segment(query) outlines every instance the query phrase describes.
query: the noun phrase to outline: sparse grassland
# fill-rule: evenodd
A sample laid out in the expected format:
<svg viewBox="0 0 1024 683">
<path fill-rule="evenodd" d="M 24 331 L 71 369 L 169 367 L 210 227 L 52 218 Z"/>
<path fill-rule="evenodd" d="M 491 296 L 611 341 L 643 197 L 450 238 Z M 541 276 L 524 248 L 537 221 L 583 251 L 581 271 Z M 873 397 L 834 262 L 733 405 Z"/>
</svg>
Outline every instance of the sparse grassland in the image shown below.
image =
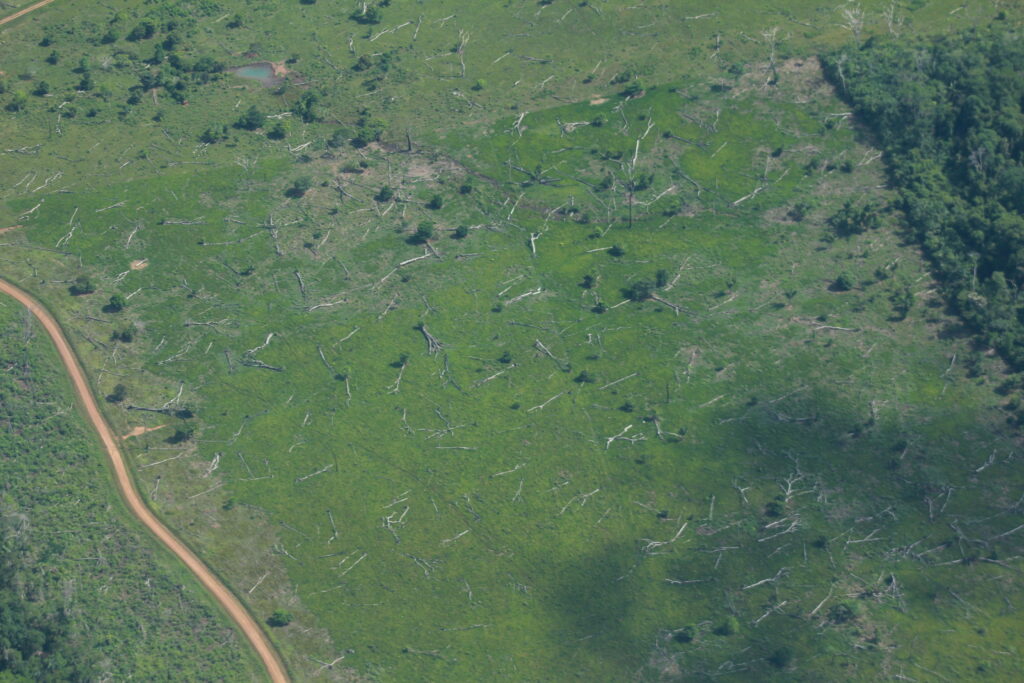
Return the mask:
<svg viewBox="0 0 1024 683">
<path fill-rule="evenodd" d="M 41 35 L 63 31 L 71 65 L 85 55 L 110 98 L 74 92 L 76 119 L 56 129 L 60 103 L 41 95 L 0 121 L 4 136 L 24 142 L 0 167 L 6 221 L 25 226 L 1 236 L 0 269 L 42 299 L 67 326 L 117 427 L 168 425 L 131 439 L 139 485 L 157 511 L 209 561 L 263 621 L 287 610 L 271 631 L 295 675 L 396 680 L 702 679 L 725 673 L 821 680 L 1012 674 L 1020 549 L 1018 435 L 1003 424 L 995 358 L 964 367 L 969 342 L 947 316 L 917 250 L 903 243 L 878 155 L 822 81 L 813 52 L 875 31 L 934 31 L 990 18 L 991 6 L 910 3 L 891 27 L 878 3 L 864 3 L 869 22 L 802 1 L 783 12 L 736 2 L 707 14 L 672 3 L 415 3 L 394 1 L 375 25 L 348 20 L 356 5 L 258 3 L 230 30 L 235 6 L 222 4 L 125 5 L 125 27 L 155 16 L 160 39 L 179 30 L 185 59 L 209 56 L 230 67 L 257 60 L 288 61 L 292 80 L 276 91 L 227 76 L 185 76 L 188 106 L 167 104 L 165 85 L 151 87 L 134 105 L 122 104 L 154 49 L 150 43 L 87 44 L 106 29 L 70 23 L 88 4 L 53 11 L 27 28 L 12 69 L 29 70 Z M 849 200 L 855 209 L 871 202 L 878 225 L 860 234 L 838 238 L 828 221 Z M 81 77 L 37 67 L 64 94 Z M 283 140 L 266 134 L 282 121 Z"/>
</svg>

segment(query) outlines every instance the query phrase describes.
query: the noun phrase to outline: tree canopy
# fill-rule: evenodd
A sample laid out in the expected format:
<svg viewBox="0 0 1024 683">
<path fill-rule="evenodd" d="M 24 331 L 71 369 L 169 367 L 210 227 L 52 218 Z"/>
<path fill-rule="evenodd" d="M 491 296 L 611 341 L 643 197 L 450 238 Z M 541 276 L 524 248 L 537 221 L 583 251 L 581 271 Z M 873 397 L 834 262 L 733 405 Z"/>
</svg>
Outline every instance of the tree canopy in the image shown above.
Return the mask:
<svg viewBox="0 0 1024 683">
<path fill-rule="evenodd" d="M 1024 49 L 1019 32 L 997 20 L 989 27 L 926 40 L 899 42 L 873 39 L 861 50 L 837 52 L 823 60 L 827 76 L 860 117 L 872 129 L 884 151 L 908 226 L 923 246 L 947 297 L 966 323 L 1018 370 L 1024 367 L 1024 300 L 1018 295 L 1024 280 L 1024 110 L 1024 81 L 1019 75 L 1024 68 Z M 834 229 L 847 234 L 865 228 L 855 208 L 835 219 Z"/>
</svg>

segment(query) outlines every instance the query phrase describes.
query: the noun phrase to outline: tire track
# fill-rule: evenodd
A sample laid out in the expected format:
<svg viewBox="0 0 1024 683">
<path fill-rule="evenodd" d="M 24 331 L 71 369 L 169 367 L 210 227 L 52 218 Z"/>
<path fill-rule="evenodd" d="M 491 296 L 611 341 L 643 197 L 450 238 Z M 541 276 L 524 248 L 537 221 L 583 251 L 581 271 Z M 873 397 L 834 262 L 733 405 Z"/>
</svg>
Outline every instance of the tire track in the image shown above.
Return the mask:
<svg viewBox="0 0 1024 683">
<path fill-rule="evenodd" d="M 55 0 L 43 0 L 1 19 L 0 20 L 0 25 L 2 25 L 19 18 L 22 16 L 53 2 Z"/>
</svg>

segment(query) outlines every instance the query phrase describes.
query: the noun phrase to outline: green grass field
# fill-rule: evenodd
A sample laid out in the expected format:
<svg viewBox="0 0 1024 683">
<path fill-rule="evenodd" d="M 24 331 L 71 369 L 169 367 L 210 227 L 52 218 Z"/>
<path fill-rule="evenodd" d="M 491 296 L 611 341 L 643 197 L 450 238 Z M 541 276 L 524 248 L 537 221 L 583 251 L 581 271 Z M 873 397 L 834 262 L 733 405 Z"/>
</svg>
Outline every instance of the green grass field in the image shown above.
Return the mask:
<svg viewBox="0 0 1024 683">
<path fill-rule="evenodd" d="M 386 680 L 702 680 L 732 673 L 751 680 L 1012 679 L 1017 668 L 1020 470 L 1015 463 L 1018 434 L 1003 423 L 998 359 L 965 366 L 970 341 L 945 312 L 918 251 L 904 243 L 880 159 L 821 78 L 814 53 L 889 30 L 881 3 L 866 3 L 863 33 L 844 13 L 809 2 L 786 2 L 786 10 L 739 2 L 708 13 L 695 2 L 418 3 L 394 0 L 374 26 L 348 19 L 358 3 L 57 4 L 3 30 L 8 100 L 45 79 L 53 91 L 0 118 L 6 151 L 0 162 L 0 224 L 25 226 L 0 236 L 0 271 L 46 303 L 67 328 L 101 397 L 123 383 L 128 397 L 106 411 L 116 427 L 164 426 L 129 442 L 139 486 L 157 512 L 207 560 L 262 621 L 281 608 L 296 615 L 290 626 L 269 629 L 295 676 Z M 158 40 L 174 33 L 186 60 L 209 56 L 230 67 L 260 60 L 289 61 L 290 85 L 271 90 L 226 74 L 187 81 L 185 107 L 158 85 L 125 104 Z M 898 6 L 893 32 L 940 32 L 990 21 L 999 3 L 916 2 Z M 852 238 L 834 239 L 826 220 L 846 202 L 878 204 L 882 227 Z M 230 126 L 251 106 L 283 118 L 284 140 Z M 101 42 L 115 11 L 121 35 L 148 17 L 160 27 L 154 40 Z M 305 122 L 290 109 L 308 92 L 317 92 L 319 121 Z M 375 127 L 384 133 L 365 148 L 331 143 Z M 75 92 L 83 56 L 96 86 Z M 84 274 L 96 291 L 72 297 L 67 289 Z M 410 238 L 424 220 L 434 225 L 429 246 Z M 227 139 L 202 144 L 202 132 L 225 125 Z M 628 300 L 647 281 L 660 300 Z M 285 195 L 303 177 L 311 188 L 300 198 Z M 106 306 L 115 293 L 128 299 L 122 312 Z M 892 303 L 911 292 L 905 320 Z"/>
</svg>

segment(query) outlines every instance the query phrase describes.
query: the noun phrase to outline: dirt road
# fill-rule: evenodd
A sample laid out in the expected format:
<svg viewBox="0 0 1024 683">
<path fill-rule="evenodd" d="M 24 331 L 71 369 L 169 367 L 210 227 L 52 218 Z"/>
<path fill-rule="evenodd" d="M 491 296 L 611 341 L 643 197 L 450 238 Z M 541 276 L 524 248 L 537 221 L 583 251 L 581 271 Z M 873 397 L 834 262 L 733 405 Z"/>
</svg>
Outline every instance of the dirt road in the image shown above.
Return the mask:
<svg viewBox="0 0 1024 683">
<path fill-rule="evenodd" d="M 103 417 L 93 396 L 79 362 L 57 322 L 41 304 L 19 288 L 0 278 L 0 292 L 9 295 L 25 306 L 39 321 L 53 341 L 89 420 L 97 431 L 113 467 L 117 486 L 130 511 L 168 548 L 179 558 L 221 605 L 242 631 L 260 657 L 273 683 L 285 683 L 289 680 L 281 660 L 258 624 L 238 600 L 197 556 L 165 527 L 143 502 L 135 486 L 118 445 L 118 441 Z"/>
<path fill-rule="evenodd" d="M 0 19 L 0 25 L 2 25 L 19 18 L 22 16 L 53 2 L 55 0 L 43 0 L 10 15 L 4 18 Z"/>
</svg>

